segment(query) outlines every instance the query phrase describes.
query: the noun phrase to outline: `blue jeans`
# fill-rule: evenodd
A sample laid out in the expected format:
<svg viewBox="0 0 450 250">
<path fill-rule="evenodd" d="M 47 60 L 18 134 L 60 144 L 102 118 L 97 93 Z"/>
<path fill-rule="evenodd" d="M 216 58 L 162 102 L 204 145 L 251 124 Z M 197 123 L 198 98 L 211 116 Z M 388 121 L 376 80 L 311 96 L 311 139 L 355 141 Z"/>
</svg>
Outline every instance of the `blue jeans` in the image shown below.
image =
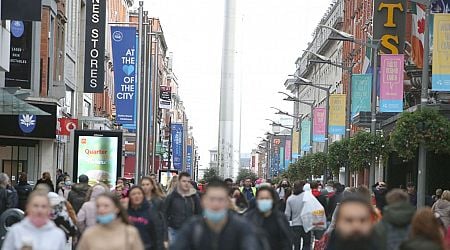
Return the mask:
<svg viewBox="0 0 450 250">
<path fill-rule="evenodd" d="M 178 230 L 171 227 L 168 227 L 168 233 L 169 245 L 171 245 L 175 242 L 177 234 L 178 234 Z"/>
</svg>

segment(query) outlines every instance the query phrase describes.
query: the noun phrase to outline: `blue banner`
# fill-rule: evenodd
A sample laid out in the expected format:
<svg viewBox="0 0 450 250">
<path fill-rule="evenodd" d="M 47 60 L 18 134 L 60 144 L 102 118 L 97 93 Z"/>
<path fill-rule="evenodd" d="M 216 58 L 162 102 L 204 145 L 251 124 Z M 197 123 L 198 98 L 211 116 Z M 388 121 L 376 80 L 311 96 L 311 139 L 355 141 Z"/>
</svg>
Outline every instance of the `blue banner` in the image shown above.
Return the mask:
<svg viewBox="0 0 450 250">
<path fill-rule="evenodd" d="M 303 120 L 301 123 L 301 150 L 304 151 L 309 151 L 311 146 L 310 144 L 311 130 L 311 121 L 307 120 Z"/>
<path fill-rule="evenodd" d="M 174 169 L 181 171 L 183 170 L 183 153 L 184 143 L 183 124 L 171 124 L 172 146 L 172 151 L 173 165 Z"/>
<path fill-rule="evenodd" d="M 136 27 L 111 27 L 112 49 L 114 68 L 114 86 L 116 115 L 116 122 L 122 124 L 135 124 L 135 117 L 136 95 L 137 87 L 136 78 L 137 65 L 136 34 Z"/>
<path fill-rule="evenodd" d="M 351 115 L 352 119 L 360 112 L 367 112 L 371 111 L 371 102 L 372 74 L 355 74 L 352 76 L 351 95 Z"/>
<path fill-rule="evenodd" d="M 192 145 L 187 145 L 186 163 L 186 172 L 192 175 Z"/>
</svg>

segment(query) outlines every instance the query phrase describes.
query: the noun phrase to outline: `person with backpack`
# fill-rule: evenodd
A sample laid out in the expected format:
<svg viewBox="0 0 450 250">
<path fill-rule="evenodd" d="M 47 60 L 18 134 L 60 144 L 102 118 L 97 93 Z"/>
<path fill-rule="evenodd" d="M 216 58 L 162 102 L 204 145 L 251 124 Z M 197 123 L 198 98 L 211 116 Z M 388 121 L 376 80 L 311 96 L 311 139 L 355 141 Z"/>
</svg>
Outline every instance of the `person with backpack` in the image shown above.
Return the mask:
<svg viewBox="0 0 450 250">
<path fill-rule="evenodd" d="M 0 173 L 0 215 L 5 211 L 10 208 L 14 208 L 15 204 L 14 195 L 11 190 L 8 189 L 9 183 L 9 176 L 5 173 Z"/>
<path fill-rule="evenodd" d="M 192 187 L 190 182 L 191 178 L 190 174 L 186 172 L 183 172 L 178 175 L 178 183 L 175 190 L 168 195 L 165 202 L 163 211 L 166 217 L 166 221 L 168 225 L 168 229 L 169 243 L 171 244 L 175 241 L 178 231 L 187 220 L 192 216 L 201 214 L 202 210 L 201 208 L 199 195 L 198 195 L 196 190 Z"/>
<path fill-rule="evenodd" d="M 76 213 L 78 213 L 82 206 L 86 201 L 88 191 L 90 187 L 89 183 L 88 185 L 89 180 L 88 176 L 87 176 L 83 174 L 79 176 L 79 183 L 72 185 L 71 191 L 69 192 L 67 200 L 70 202 L 74 209 Z"/>
<path fill-rule="evenodd" d="M 379 244 L 377 249 L 384 250 L 397 250 L 403 241 L 407 239 L 410 229 L 410 225 L 416 209 L 409 201 L 409 197 L 407 193 L 400 189 L 394 189 L 385 195 L 387 204 L 384 208 L 383 218 L 381 220 L 374 228 L 374 233 L 377 239 L 378 244 Z"/>
<path fill-rule="evenodd" d="M 33 190 L 32 186 L 28 183 L 27 179 L 27 175 L 25 172 L 21 172 L 23 173 L 20 173 L 19 180 L 18 184 L 15 185 L 15 188 L 18 194 L 18 208 L 24 211 L 25 211 L 25 209 L 28 197 Z"/>
<path fill-rule="evenodd" d="M 222 180 L 210 181 L 203 196 L 202 195 L 203 216 L 195 216 L 179 230 L 176 241 L 172 242 L 169 250 L 202 250 L 209 249 L 232 250 L 262 250 L 256 236 L 255 231 L 243 217 L 229 210 L 230 204 L 230 200 L 228 194 L 228 187 Z"/>
</svg>

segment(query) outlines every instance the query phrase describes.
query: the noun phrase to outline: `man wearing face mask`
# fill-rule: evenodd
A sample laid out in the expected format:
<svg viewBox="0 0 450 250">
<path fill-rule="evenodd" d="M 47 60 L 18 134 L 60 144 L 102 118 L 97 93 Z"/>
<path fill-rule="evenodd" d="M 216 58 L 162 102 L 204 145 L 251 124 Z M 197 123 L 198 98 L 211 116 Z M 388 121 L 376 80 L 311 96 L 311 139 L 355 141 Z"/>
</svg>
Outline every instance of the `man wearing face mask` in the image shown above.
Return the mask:
<svg viewBox="0 0 450 250">
<path fill-rule="evenodd" d="M 291 194 L 291 188 L 290 184 L 286 178 L 284 178 L 279 184 L 278 188 L 276 190 L 279 197 L 280 203 L 280 211 L 284 212 L 286 207 L 286 202 L 288 198 Z"/>
<path fill-rule="evenodd" d="M 211 181 L 208 185 L 202 198 L 203 216 L 194 216 L 189 222 L 184 224 L 177 236 L 177 240 L 170 246 L 170 250 L 183 250 L 187 249 L 192 250 L 214 249 L 229 250 L 253 250 L 260 249 L 253 228 L 249 227 L 247 221 L 238 215 L 228 210 L 230 204 L 230 200 L 228 196 L 228 186 L 222 181 Z"/>
<path fill-rule="evenodd" d="M 268 242 L 271 250 L 288 250 L 292 249 L 292 233 L 287 220 L 283 213 L 280 212 L 277 207 L 275 190 L 270 187 L 263 186 L 256 192 L 256 208 L 249 211 L 244 216 L 264 235 Z"/>
</svg>

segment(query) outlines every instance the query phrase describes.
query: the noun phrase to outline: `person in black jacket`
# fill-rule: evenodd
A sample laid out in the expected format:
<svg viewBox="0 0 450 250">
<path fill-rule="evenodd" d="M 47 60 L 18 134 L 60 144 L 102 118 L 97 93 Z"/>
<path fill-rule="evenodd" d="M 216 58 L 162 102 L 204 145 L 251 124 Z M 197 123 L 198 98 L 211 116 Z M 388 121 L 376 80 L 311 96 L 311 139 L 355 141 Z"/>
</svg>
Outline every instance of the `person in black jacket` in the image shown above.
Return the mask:
<svg viewBox="0 0 450 250">
<path fill-rule="evenodd" d="M 275 250 L 288 250 L 292 249 L 292 237 L 293 235 L 288 222 L 284 214 L 283 214 L 278 210 L 275 198 L 275 190 L 264 185 L 263 187 L 259 188 L 256 194 L 256 202 L 257 208 L 249 211 L 244 215 L 258 230 L 262 230 L 270 245 L 270 249 Z"/>
<path fill-rule="evenodd" d="M 34 189 L 36 189 L 39 185 L 40 184 L 44 184 L 48 186 L 48 191 L 50 192 L 54 192 L 55 190 L 55 188 L 53 183 L 51 179 L 51 177 L 49 172 L 45 172 L 42 174 L 42 178 L 37 181 Z"/>
<path fill-rule="evenodd" d="M 382 182 L 377 182 L 376 184 L 372 186 L 372 190 L 375 196 L 376 205 L 379 210 L 383 212 L 383 209 L 386 205 L 386 195 L 388 192 L 387 186 L 386 183 Z"/>
<path fill-rule="evenodd" d="M 88 176 L 87 176 L 83 174 L 79 176 L 79 183 L 72 185 L 72 186 L 67 199 L 73 207 L 76 213 L 78 213 L 82 206 L 86 201 L 87 195 L 87 193 L 90 187 L 89 183 L 88 185 L 89 180 Z"/>
<path fill-rule="evenodd" d="M 9 181 L 9 176 L 5 173 L 0 173 L 0 215 L 6 210 L 10 208 L 14 208 L 15 203 L 14 198 L 12 191 L 8 189 Z"/>
<path fill-rule="evenodd" d="M 129 191 L 128 219 L 138 230 L 142 241 L 144 244 L 145 250 L 164 250 L 162 234 L 158 234 L 163 230 L 163 226 L 161 222 L 158 218 L 158 213 L 151 209 L 150 203 L 145 199 L 144 190 L 139 186 L 133 186 Z"/>
<path fill-rule="evenodd" d="M 183 172 L 178 175 L 178 183 L 176 189 L 167 196 L 164 206 L 164 212 L 168 226 L 169 240 L 170 244 L 175 241 L 178 231 L 184 223 L 191 217 L 195 215 L 201 214 L 201 209 L 200 200 L 196 190 L 192 187 L 190 182 L 191 180 L 190 174 Z"/>
<path fill-rule="evenodd" d="M 245 219 L 234 212 L 229 211 L 230 201 L 228 194 L 228 186 L 222 181 L 213 181 L 208 184 L 204 195 L 202 196 L 203 216 L 195 216 L 188 221 L 180 230 L 176 240 L 170 247 L 171 250 L 203 250 L 207 249 L 226 250 L 260 250 L 254 229 Z"/>
<path fill-rule="evenodd" d="M 25 211 L 25 209 L 28 197 L 33 190 L 32 186 L 28 183 L 27 179 L 27 175 L 25 172 L 21 172 L 23 173 L 20 173 L 19 180 L 18 184 L 15 185 L 15 188 L 18 194 L 18 208 L 24 211 Z"/>
</svg>

